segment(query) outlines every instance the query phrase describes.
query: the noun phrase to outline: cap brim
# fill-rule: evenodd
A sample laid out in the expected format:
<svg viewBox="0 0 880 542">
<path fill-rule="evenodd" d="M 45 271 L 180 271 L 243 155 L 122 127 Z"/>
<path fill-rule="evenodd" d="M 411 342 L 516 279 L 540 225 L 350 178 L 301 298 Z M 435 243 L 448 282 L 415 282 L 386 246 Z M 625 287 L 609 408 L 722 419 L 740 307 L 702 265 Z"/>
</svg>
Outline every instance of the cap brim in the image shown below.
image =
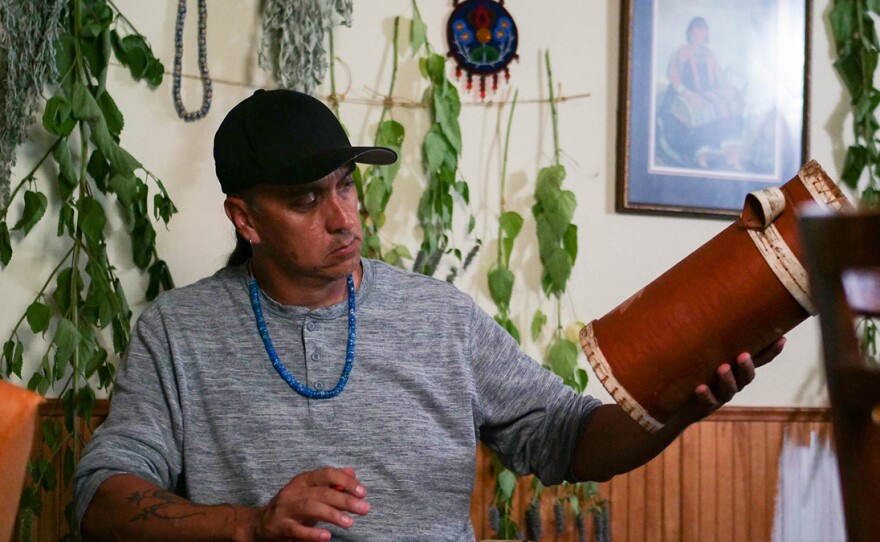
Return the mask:
<svg viewBox="0 0 880 542">
<path fill-rule="evenodd" d="M 290 165 L 283 170 L 275 172 L 260 181 L 269 184 L 306 184 L 320 180 L 346 164 L 352 162 L 374 165 L 388 165 L 396 162 L 398 155 L 393 149 L 382 147 L 342 147 L 323 151 L 298 162 Z"/>
<path fill-rule="evenodd" d="M 356 153 L 352 159 L 354 162 L 373 165 L 389 165 L 396 162 L 398 158 L 397 153 L 392 149 L 384 147 L 353 147 L 350 149 Z"/>
</svg>

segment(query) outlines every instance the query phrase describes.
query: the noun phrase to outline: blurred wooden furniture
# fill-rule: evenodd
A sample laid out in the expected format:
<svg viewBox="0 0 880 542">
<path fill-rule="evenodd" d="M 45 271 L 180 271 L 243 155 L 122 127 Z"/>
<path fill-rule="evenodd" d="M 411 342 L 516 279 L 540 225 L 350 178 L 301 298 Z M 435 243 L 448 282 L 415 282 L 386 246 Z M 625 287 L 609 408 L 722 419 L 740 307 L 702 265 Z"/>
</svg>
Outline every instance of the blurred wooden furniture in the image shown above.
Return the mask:
<svg viewBox="0 0 880 542">
<path fill-rule="evenodd" d="M 809 210 L 801 214 L 800 227 L 806 250 L 812 293 L 819 309 L 826 375 L 829 391 L 848 536 L 852 542 L 880 540 L 880 513 L 877 506 L 880 501 L 880 367 L 869 365 L 861 352 L 855 326 L 856 317 L 865 316 L 880 317 L 880 212 L 832 214 L 816 210 Z"/>
<path fill-rule="evenodd" d="M 0 456 L 0 542 L 11 540 L 14 525 L 32 443 L 38 406 L 44 400 L 41 396 L 0 380 Z"/>
</svg>

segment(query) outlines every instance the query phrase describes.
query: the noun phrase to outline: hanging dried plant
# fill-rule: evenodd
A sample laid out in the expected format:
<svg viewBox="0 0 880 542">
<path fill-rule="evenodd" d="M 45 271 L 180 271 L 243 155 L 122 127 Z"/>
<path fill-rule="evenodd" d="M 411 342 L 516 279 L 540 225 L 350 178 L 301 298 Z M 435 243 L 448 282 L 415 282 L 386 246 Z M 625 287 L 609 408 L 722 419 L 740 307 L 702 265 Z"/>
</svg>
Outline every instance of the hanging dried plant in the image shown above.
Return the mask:
<svg viewBox="0 0 880 542">
<path fill-rule="evenodd" d="M 0 208 L 7 207 L 9 198 L 11 170 L 15 163 L 16 148 L 23 140 L 32 122 L 40 91 L 45 83 L 56 78 L 54 45 L 61 29 L 61 18 L 64 2 L 60 0 L 34 2 L 30 0 L 1 0 L 0 5 L 0 84 Z"/>
<path fill-rule="evenodd" d="M 337 25 L 351 26 L 352 16 L 352 0 L 267 0 L 262 17 L 262 38 L 260 46 L 259 61 L 261 67 L 272 72 L 281 87 L 311 94 L 322 81 L 328 67 L 327 52 L 325 48 L 325 33 Z"/>
</svg>

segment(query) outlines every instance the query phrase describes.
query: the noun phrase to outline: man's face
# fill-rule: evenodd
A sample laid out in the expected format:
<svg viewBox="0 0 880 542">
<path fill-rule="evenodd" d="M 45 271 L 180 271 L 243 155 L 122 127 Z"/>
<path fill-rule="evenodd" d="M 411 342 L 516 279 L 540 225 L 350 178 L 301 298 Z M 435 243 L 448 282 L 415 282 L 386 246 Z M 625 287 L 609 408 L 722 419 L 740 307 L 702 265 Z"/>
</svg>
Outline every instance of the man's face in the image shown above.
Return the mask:
<svg viewBox="0 0 880 542">
<path fill-rule="evenodd" d="M 357 192 L 351 176 L 353 165 L 345 165 L 323 178 L 305 185 L 260 185 L 255 188 L 253 202 L 256 207 L 250 215 L 259 238 L 255 248 L 255 258 L 260 257 L 263 264 L 293 279 L 302 278 L 324 280 L 336 280 L 354 272 L 359 262 L 362 236 L 358 214 Z"/>
</svg>

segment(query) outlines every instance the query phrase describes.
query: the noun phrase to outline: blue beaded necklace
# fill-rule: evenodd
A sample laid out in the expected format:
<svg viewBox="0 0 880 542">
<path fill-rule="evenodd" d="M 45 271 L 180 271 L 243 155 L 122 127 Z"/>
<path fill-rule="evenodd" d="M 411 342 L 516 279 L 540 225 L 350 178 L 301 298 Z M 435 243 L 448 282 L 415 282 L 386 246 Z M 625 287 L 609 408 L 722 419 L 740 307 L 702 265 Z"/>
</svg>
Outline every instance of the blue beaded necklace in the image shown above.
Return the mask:
<svg viewBox="0 0 880 542">
<path fill-rule="evenodd" d="M 345 362 L 341 375 L 335 387 L 330 390 L 316 390 L 303 385 L 284 367 L 275 350 L 268 331 L 262 312 L 259 289 L 255 278 L 251 277 L 249 284 L 251 302 L 260 334 L 267 353 L 275 369 L 294 391 L 303 396 L 312 399 L 327 399 L 335 397 L 343 391 L 348 381 L 353 366 L 356 337 L 356 310 L 354 282 L 352 275 L 347 275 L 348 297 L 348 337 Z"/>
</svg>

